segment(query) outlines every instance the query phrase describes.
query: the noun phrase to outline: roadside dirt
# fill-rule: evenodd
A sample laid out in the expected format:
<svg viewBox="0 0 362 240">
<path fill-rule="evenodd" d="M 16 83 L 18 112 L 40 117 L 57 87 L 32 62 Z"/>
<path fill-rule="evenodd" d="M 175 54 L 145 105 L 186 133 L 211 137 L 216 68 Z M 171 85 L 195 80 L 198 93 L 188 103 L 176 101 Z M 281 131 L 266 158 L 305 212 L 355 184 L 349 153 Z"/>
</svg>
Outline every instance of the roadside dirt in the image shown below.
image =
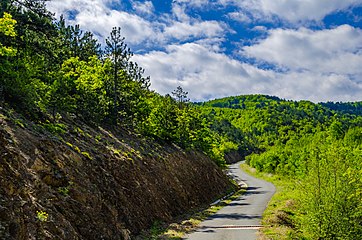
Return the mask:
<svg viewBox="0 0 362 240">
<path fill-rule="evenodd" d="M 126 239 L 151 226 L 156 221 L 169 221 L 181 214 L 210 202 L 224 194 L 231 186 L 225 175 L 211 160 L 201 153 L 183 151 L 175 145 L 161 144 L 128 131 L 87 126 L 80 120 L 68 118 L 57 124 L 35 124 L 8 110 L 0 109 L 0 239 Z"/>
</svg>

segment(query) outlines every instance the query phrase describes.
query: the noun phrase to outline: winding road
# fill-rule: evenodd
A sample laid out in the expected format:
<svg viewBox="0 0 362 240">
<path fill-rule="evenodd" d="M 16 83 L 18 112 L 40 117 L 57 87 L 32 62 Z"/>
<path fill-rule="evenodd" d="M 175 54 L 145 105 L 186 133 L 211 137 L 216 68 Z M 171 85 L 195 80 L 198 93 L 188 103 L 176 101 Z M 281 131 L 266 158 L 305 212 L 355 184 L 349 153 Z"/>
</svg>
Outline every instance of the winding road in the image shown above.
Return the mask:
<svg viewBox="0 0 362 240">
<path fill-rule="evenodd" d="M 186 235 L 184 239 L 195 240 L 255 240 L 257 237 L 257 231 L 260 227 L 262 215 L 270 199 L 275 192 L 275 187 L 271 183 L 252 177 L 241 170 L 239 166 L 241 162 L 239 162 L 229 166 L 229 174 L 233 176 L 238 181 L 246 183 L 248 187 L 245 193 L 200 224 L 199 228 L 194 232 Z"/>
</svg>

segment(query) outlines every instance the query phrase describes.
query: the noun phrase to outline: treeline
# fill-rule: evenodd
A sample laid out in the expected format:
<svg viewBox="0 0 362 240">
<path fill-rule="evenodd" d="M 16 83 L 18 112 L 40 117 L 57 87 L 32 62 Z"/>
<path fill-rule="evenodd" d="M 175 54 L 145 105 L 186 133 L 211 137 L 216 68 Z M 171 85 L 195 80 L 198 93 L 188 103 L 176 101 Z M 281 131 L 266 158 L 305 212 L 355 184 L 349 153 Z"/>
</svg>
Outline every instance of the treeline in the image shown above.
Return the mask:
<svg viewBox="0 0 362 240">
<path fill-rule="evenodd" d="M 46 9 L 45 0 L 36 1 L 26 0 L 5 0 L 1 2 L 0 21 L 0 105 L 7 105 L 40 124 L 49 125 L 55 125 L 65 117 L 75 117 L 81 119 L 88 124 L 105 125 L 130 128 L 144 135 L 163 141 L 174 143 L 185 149 L 196 149 L 204 152 L 211 157 L 220 165 L 224 165 L 224 152 L 231 147 L 229 142 L 209 128 L 212 121 L 190 103 L 187 97 L 187 93 L 180 87 L 170 94 L 163 96 L 149 89 L 150 83 L 150 78 L 144 75 L 144 69 L 131 60 L 133 54 L 126 43 L 120 28 L 113 28 L 106 40 L 106 45 L 102 47 L 92 33 L 81 30 L 78 25 L 72 26 L 66 24 L 63 18 L 56 20 L 50 12 Z"/>
<path fill-rule="evenodd" d="M 306 101 L 285 101 L 278 98 L 259 95 L 233 97 L 215 100 L 201 104 L 205 113 L 214 115 L 219 125 L 215 130 L 220 132 L 230 141 L 237 144 L 240 153 L 246 153 L 246 163 L 260 171 L 275 174 L 286 181 L 295 183 L 299 193 L 293 196 L 298 204 L 298 211 L 292 212 L 295 216 L 291 216 L 295 230 L 295 235 L 291 239 L 360 239 L 362 233 L 362 119 L 358 110 L 359 103 L 338 104 L 316 104 Z M 342 111 L 335 106 L 344 106 Z M 352 111 L 352 106 L 356 107 L 356 111 Z"/>
</svg>

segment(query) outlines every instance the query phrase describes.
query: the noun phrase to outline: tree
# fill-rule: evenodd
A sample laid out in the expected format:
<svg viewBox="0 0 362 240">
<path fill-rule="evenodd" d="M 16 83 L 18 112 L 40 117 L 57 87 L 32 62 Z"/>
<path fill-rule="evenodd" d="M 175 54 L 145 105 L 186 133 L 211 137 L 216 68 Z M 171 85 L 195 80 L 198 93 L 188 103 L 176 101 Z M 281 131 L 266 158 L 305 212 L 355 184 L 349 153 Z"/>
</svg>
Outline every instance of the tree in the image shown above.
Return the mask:
<svg viewBox="0 0 362 240">
<path fill-rule="evenodd" d="M 178 105 L 180 109 L 184 107 L 186 103 L 188 103 L 190 99 L 188 99 L 187 94 L 188 96 L 188 92 L 183 91 L 182 87 L 180 86 L 178 86 L 177 89 L 172 92 L 172 94 L 177 102 L 178 102 Z"/>
<path fill-rule="evenodd" d="M 16 20 L 12 19 L 12 18 L 11 14 L 5 12 L 3 18 L 0 18 L 0 34 L 2 34 L 7 37 L 11 37 L 12 38 L 16 36 L 15 28 L 16 22 Z M 0 41 L 0 56 L 14 56 L 16 53 L 16 49 L 9 47 L 4 46 Z"/>
<path fill-rule="evenodd" d="M 62 61 L 66 60 L 71 57 L 79 57 L 80 60 L 87 61 L 89 60 L 89 58 L 95 55 L 99 57 L 101 52 L 100 45 L 91 32 L 84 32 L 80 29 L 79 25 L 71 26 L 66 26 L 63 16 L 61 16 L 59 21 L 56 23 L 59 34 L 59 44 L 60 46 L 58 50 L 59 51 L 58 55 Z"/>
<path fill-rule="evenodd" d="M 133 54 L 125 42 L 125 38 L 121 34 L 121 28 L 114 27 L 111 32 L 109 37 L 106 39 L 106 43 L 105 52 L 107 58 L 108 56 L 111 60 L 113 65 L 113 111 L 114 121 L 117 121 L 119 109 L 120 96 L 121 88 L 121 79 L 127 77 L 125 71 L 128 65 L 130 59 Z"/>
</svg>

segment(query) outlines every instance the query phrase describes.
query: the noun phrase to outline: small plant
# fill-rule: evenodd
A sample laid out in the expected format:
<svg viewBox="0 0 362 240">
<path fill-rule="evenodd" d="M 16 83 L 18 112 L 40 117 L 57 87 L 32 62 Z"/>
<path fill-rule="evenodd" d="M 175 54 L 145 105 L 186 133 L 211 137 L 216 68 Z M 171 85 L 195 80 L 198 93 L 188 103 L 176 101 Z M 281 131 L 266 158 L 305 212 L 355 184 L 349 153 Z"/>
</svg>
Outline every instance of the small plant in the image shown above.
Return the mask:
<svg viewBox="0 0 362 240">
<path fill-rule="evenodd" d="M 68 196 L 69 194 L 69 187 L 59 187 L 58 190 L 59 193 L 65 196 Z"/>
<path fill-rule="evenodd" d="M 50 133 L 58 135 L 63 134 L 67 131 L 67 129 L 66 125 L 58 123 L 45 123 L 47 124 L 43 124 L 44 128 L 48 130 Z"/>
<path fill-rule="evenodd" d="M 83 155 L 89 159 L 92 160 L 92 158 L 88 152 L 81 152 L 82 154 Z"/>
<path fill-rule="evenodd" d="M 19 127 L 24 128 L 24 124 L 22 120 L 20 119 L 15 119 L 15 121 L 14 121 L 16 125 L 21 126 Z"/>
<path fill-rule="evenodd" d="M 98 143 L 102 138 L 100 134 L 98 135 L 96 135 L 95 138 L 96 142 Z"/>
<path fill-rule="evenodd" d="M 44 211 L 37 211 L 37 219 L 41 222 L 47 222 L 48 218 L 48 213 L 47 213 Z"/>
<path fill-rule="evenodd" d="M 78 146 L 75 146 L 74 149 L 76 151 L 79 153 L 81 153 L 81 152 Z"/>
</svg>

